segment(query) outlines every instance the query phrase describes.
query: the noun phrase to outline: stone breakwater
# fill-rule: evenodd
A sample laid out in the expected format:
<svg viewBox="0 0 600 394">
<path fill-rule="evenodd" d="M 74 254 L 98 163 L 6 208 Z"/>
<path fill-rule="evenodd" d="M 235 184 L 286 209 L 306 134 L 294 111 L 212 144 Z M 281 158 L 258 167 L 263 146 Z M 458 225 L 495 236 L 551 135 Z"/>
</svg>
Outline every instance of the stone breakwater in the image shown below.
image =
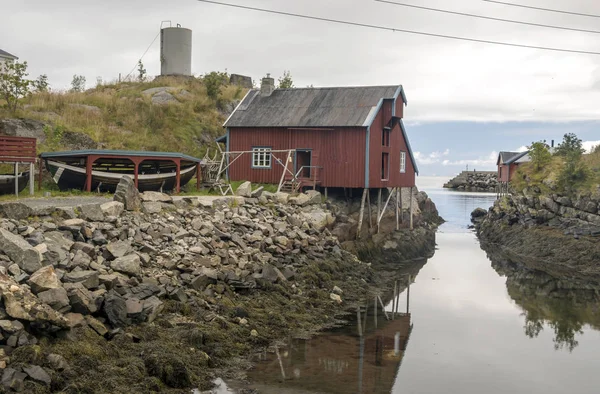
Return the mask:
<svg viewBox="0 0 600 394">
<path fill-rule="evenodd" d="M 245 368 L 248 353 L 294 331 L 308 334 L 336 323 L 334 317 L 381 283 L 371 266 L 345 250 L 329 229 L 335 228 L 335 217 L 322 202 L 318 191 L 292 197 L 282 193 L 274 194 L 264 193 L 258 198 L 173 198 L 164 194 L 150 192 L 139 194 L 128 181 L 123 181 L 115 195 L 115 201 L 72 207 L 31 207 L 19 202 L 1 204 L 0 237 L 0 363 L 2 387 L 7 390 L 31 392 L 141 392 L 177 390 L 193 387 L 208 388 L 215 374 Z"/>
<path fill-rule="evenodd" d="M 600 267 L 597 263 L 600 258 L 600 197 L 587 194 L 574 197 L 557 194 L 543 194 L 538 190 L 525 189 L 523 193 L 516 195 L 509 195 L 499 199 L 489 211 L 478 209 L 472 213 L 472 219 L 476 226 L 478 235 L 484 248 L 498 248 L 513 261 L 521 261 L 531 268 L 537 269 L 558 277 L 567 276 L 596 280 L 600 280 Z"/>
<path fill-rule="evenodd" d="M 473 171 L 463 171 L 457 176 L 449 181 L 442 187 L 461 191 L 480 192 L 495 192 L 498 185 L 497 174 L 496 172 L 482 171 L 477 172 Z"/>
</svg>

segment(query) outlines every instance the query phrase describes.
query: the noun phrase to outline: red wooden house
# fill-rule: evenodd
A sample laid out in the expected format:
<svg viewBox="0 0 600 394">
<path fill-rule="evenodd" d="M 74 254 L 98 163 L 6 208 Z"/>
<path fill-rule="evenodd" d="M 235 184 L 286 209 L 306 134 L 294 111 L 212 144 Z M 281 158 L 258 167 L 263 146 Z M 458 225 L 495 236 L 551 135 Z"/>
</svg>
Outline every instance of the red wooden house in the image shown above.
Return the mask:
<svg viewBox="0 0 600 394">
<path fill-rule="evenodd" d="M 230 180 L 248 180 L 253 182 L 278 184 L 283 180 L 294 180 L 301 186 L 317 186 L 323 188 L 350 188 L 375 189 L 405 187 L 413 187 L 418 170 L 402 119 L 406 102 L 406 97 L 402 86 L 346 87 L 275 89 L 273 77 L 263 78 L 261 89 L 251 90 L 225 122 L 226 135 L 218 139 L 226 144 L 229 162 L 228 173 Z"/>
<path fill-rule="evenodd" d="M 497 162 L 498 172 L 498 181 L 501 183 L 507 183 L 511 181 L 514 176 L 516 172 L 519 165 L 525 162 L 529 161 L 528 151 L 523 152 L 500 152 L 498 156 Z"/>
</svg>

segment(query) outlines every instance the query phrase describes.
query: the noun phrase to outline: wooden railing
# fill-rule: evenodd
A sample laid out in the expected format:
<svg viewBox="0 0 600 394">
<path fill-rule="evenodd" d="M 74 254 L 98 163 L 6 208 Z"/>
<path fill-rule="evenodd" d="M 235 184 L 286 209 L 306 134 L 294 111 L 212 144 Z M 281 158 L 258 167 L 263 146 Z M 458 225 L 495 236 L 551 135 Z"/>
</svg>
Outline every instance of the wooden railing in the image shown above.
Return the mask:
<svg viewBox="0 0 600 394">
<path fill-rule="evenodd" d="M 0 136 L 0 162 L 19 163 L 35 163 L 36 159 L 36 138 L 18 137 Z"/>
</svg>

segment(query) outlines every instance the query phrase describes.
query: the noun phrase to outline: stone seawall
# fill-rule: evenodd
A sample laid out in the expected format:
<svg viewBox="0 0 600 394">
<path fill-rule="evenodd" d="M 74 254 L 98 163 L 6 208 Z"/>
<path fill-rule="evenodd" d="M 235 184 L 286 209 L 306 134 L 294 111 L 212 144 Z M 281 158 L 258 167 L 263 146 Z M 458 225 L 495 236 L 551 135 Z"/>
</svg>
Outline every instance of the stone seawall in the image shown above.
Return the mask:
<svg viewBox="0 0 600 394">
<path fill-rule="evenodd" d="M 472 219 L 476 226 L 478 235 L 485 249 L 497 249 L 514 261 L 521 261 L 531 268 L 537 269 L 558 277 L 576 277 L 600 281 L 600 219 L 600 200 L 599 196 L 584 195 L 573 197 L 555 194 L 545 195 L 526 189 L 522 194 L 506 196 L 498 200 L 488 212 L 478 209 L 472 213 Z"/>
<path fill-rule="evenodd" d="M 446 183 L 443 187 L 446 188 L 462 191 L 479 192 L 495 192 L 498 185 L 497 174 L 495 171 L 463 171 L 457 176 Z"/>
<path fill-rule="evenodd" d="M 372 265 L 346 250 L 334 234 L 341 224 L 315 191 L 294 198 L 282 193 L 264 193 L 258 198 L 231 197 L 225 198 L 190 197 L 176 198 L 153 192 L 138 194 L 129 180 L 122 182 L 114 201 L 66 207 L 38 206 L 19 202 L 0 204 L 0 288 L 0 366 L 4 388 L 31 392 L 78 391 L 98 392 L 144 392 L 191 388 L 208 389 L 216 371 L 240 370 L 248 366 L 244 360 L 250 352 L 293 333 L 304 336 L 336 323 L 338 316 L 394 278 L 377 274 Z M 405 244 L 418 237 L 422 243 L 410 246 L 410 257 L 429 254 L 433 247 L 432 230 L 425 227 L 386 244 L 400 254 Z"/>
</svg>

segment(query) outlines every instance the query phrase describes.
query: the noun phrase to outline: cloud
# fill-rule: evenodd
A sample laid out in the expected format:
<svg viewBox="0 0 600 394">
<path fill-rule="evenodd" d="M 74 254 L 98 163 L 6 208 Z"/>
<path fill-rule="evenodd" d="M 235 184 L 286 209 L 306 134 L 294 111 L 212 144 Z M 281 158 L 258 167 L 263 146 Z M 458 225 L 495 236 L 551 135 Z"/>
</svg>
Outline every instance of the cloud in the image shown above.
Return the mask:
<svg viewBox="0 0 600 394">
<path fill-rule="evenodd" d="M 528 150 L 528 147 L 526 146 L 522 146 L 520 147 L 515 151 L 518 152 L 524 152 Z"/>
<path fill-rule="evenodd" d="M 441 163 L 445 166 L 468 166 L 473 169 L 480 168 L 485 168 L 495 166 L 499 152 L 493 151 L 487 156 L 482 156 L 476 159 L 465 159 L 453 161 L 449 160 L 445 160 Z"/>
<path fill-rule="evenodd" d="M 414 155 L 417 162 L 422 165 L 427 165 L 439 163 L 441 162 L 441 158 L 450 155 L 450 151 L 448 148 L 442 152 L 443 151 L 435 151 L 428 154 L 424 154 L 420 152 L 414 152 Z"/>
<path fill-rule="evenodd" d="M 584 141 L 582 144 L 587 153 L 591 153 L 595 147 L 600 145 L 600 140 L 596 140 L 598 141 Z"/>
</svg>

